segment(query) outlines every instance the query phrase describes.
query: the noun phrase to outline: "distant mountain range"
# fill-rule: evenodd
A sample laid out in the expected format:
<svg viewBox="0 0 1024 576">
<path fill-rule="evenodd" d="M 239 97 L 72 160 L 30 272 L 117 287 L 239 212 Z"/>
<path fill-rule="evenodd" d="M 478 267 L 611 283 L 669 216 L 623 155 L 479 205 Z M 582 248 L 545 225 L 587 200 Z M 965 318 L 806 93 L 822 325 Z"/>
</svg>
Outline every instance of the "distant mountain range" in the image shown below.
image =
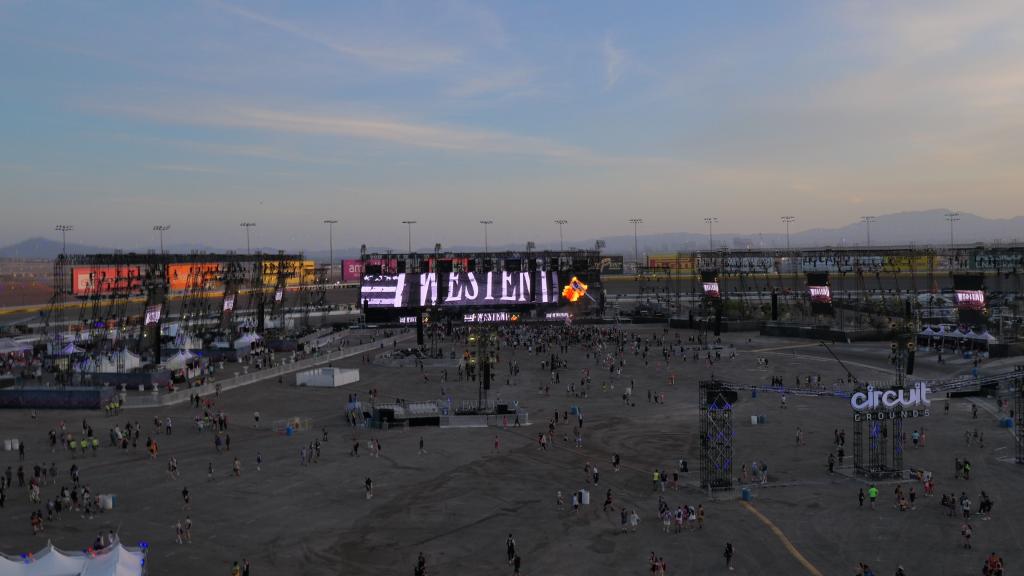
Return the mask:
<svg viewBox="0 0 1024 576">
<path fill-rule="evenodd" d="M 949 245 L 950 229 L 945 216 L 948 210 L 937 209 L 876 216 L 870 228 L 872 245 Z M 994 242 L 1015 242 L 1024 239 L 1024 216 L 1002 219 L 990 219 L 963 212 L 954 226 L 955 243 Z M 791 247 L 860 246 L 868 244 L 866 223 L 858 221 L 839 228 L 817 228 L 791 233 L 789 240 Z M 709 245 L 708 233 L 679 232 L 638 235 L 637 242 L 639 252 L 644 253 L 686 251 L 707 249 Z M 785 232 L 757 233 L 714 232 L 713 240 L 715 248 L 726 247 L 733 249 L 782 248 L 786 246 Z M 0 249 L 0 258 L 25 259 L 54 259 L 61 251 L 61 242 L 39 236 Z M 632 234 L 599 238 L 605 243 L 603 251 L 609 254 L 633 255 L 634 239 Z M 187 253 L 197 251 L 216 253 L 224 250 L 200 244 L 175 244 L 165 247 L 168 252 Z M 113 248 L 68 243 L 69 254 L 110 253 Z M 358 247 L 339 247 L 334 250 L 335 259 L 359 257 Z M 304 252 L 306 258 L 322 261 L 328 260 L 329 250 L 316 249 Z M 565 246 L 584 249 L 593 248 L 598 238 L 580 241 L 567 241 Z M 522 244 L 490 246 L 492 251 L 519 250 L 525 248 L 525 239 Z M 481 245 L 444 246 L 446 251 L 478 251 Z M 558 249 L 558 243 L 541 242 L 536 245 L 537 250 Z M 367 247 L 370 252 L 383 252 L 383 248 Z M 259 248 L 265 252 L 276 253 L 275 248 Z M 427 252 L 431 248 L 416 248 Z M 776 228 L 783 228 L 780 221 Z"/>
</svg>

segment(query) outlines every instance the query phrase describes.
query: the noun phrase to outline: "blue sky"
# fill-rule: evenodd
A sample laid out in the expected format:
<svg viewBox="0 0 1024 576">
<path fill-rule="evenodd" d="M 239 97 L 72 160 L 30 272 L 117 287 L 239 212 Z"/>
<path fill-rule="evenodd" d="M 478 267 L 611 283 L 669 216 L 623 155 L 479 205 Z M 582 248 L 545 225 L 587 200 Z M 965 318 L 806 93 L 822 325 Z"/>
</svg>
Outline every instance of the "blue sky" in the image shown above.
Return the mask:
<svg viewBox="0 0 1024 576">
<path fill-rule="evenodd" d="M 171 223 L 167 242 L 200 242 L 233 249 L 244 245 L 243 220 L 256 222 L 256 244 L 291 249 L 320 247 L 326 234 L 323 218 L 336 218 L 335 246 L 405 246 L 404 219 L 415 219 L 414 242 L 420 246 L 480 243 L 482 219 L 492 219 L 491 244 L 557 240 L 556 218 L 566 218 L 568 240 L 631 233 L 628 217 L 642 217 L 646 232 L 701 231 L 704 216 L 718 216 L 720 231 L 781 231 L 780 215 L 796 215 L 795 229 L 846 224 L 864 215 L 943 206 L 998 217 L 1022 214 L 1021 187 L 1024 177 L 1024 2 L 622 2 L 219 2 L 40 2 L 0 0 L 0 120 L 0 245 L 51 232 L 56 223 L 73 223 L 76 242 L 150 248 L 155 224 Z"/>
</svg>

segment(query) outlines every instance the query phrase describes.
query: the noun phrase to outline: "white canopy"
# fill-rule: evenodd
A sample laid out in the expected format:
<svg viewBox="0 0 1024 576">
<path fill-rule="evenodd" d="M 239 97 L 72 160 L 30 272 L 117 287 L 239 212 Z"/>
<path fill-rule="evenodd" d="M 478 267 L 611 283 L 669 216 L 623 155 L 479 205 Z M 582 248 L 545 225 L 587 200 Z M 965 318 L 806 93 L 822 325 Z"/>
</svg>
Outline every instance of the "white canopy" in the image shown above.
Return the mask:
<svg viewBox="0 0 1024 576">
<path fill-rule="evenodd" d="M 0 338 L 0 354 L 19 352 L 23 352 L 32 350 L 33 346 L 32 342 L 17 341 L 11 338 Z"/>
<path fill-rule="evenodd" d="M 261 340 L 261 337 L 257 334 L 253 332 L 250 332 L 245 334 L 233 342 L 233 347 L 237 350 L 249 349 L 254 342 Z"/>
<path fill-rule="evenodd" d="M 164 363 L 164 367 L 169 370 L 180 370 L 186 368 L 191 361 L 196 358 L 196 355 L 186 349 L 178 352 Z"/>
<path fill-rule="evenodd" d="M 77 346 L 73 343 L 69 343 L 60 350 L 60 355 L 71 355 L 83 353 L 85 350 Z"/>
<path fill-rule="evenodd" d="M 0 555 L 0 573 L 4 576 L 139 576 L 143 574 L 145 555 L 141 550 L 125 548 L 119 542 L 102 550 L 90 553 L 82 552 L 66 552 L 56 549 L 49 542 L 44 549 L 26 558 L 13 557 Z"/>
<path fill-rule="evenodd" d="M 926 326 L 919 334 L 922 336 L 931 337 L 929 336 L 933 336 L 937 333 L 929 326 Z"/>
<path fill-rule="evenodd" d="M 138 368 L 142 365 L 141 360 L 137 355 L 123 349 L 108 356 L 101 356 L 98 358 L 87 358 L 82 360 L 76 367 L 77 371 L 82 372 L 117 373 L 122 372 L 127 372 Z"/>
</svg>

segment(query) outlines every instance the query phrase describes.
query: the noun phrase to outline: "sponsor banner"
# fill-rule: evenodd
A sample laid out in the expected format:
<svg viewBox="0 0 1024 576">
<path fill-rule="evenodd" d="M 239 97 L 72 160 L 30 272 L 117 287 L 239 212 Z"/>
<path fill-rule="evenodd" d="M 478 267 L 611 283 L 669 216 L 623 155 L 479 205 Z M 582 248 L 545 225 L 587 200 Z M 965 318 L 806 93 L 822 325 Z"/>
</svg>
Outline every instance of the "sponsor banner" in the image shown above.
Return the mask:
<svg viewBox="0 0 1024 576">
<path fill-rule="evenodd" d="M 364 264 L 362 260 L 358 259 L 347 259 L 342 261 L 342 280 L 347 283 L 354 282 L 359 282 L 364 274 Z M 367 259 L 366 264 L 372 266 L 380 266 L 387 271 L 395 271 L 397 268 L 397 259 Z"/>
<path fill-rule="evenodd" d="M 544 315 L 545 320 L 552 321 L 561 321 L 570 322 L 572 319 L 572 314 L 568 312 L 548 312 Z"/>
<path fill-rule="evenodd" d="M 221 263 L 174 263 L 167 266 L 166 273 L 169 289 L 173 291 L 185 291 L 190 289 L 211 290 L 223 287 L 223 275 Z"/>
<path fill-rule="evenodd" d="M 824 256 L 809 256 L 800 258 L 800 272 L 834 272 L 838 273 L 851 272 L 880 272 L 883 268 L 883 258 L 879 256 L 846 255 L 839 254 Z"/>
<path fill-rule="evenodd" d="M 601 274 L 616 275 L 620 275 L 624 273 L 624 257 L 620 255 L 611 255 L 607 256 L 602 256 L 600 260 L 599 267 Z"/>
<path fill-rule="evenodd" d="M 972 268 L 976 270 L 989 271 L 995 270 L 1008 271 L 1024 267 L 1024 255 L 1018 253 L 996 254 L 992 254 L 984 252 L 977 252 L 971 258 Z"/>
<path fill-rule="evenodd" d="M 715 269 L 721 274 L 745 274 L 752 273 L 757 274 L 774 273 L 776 269 L 775 258 L 763 256 L 741 256 L 703 257 L 697 258 L 697 268 L 702 270 Z"/>
<path fill-rule="evenodd" d="M 228 312 L 234 310 L 235 302 L 235 295 L 229 295 L 224 298 L 223 305 L 223 312 Z"/>
<path fill-rule="evenodd" d="M 936 258 L 932 255 L 926 255 L 924 256 L 885 256 L 883 264 L 883 272 L 925 272 L 933 268 L 936 264 Z"/>
<path fill-rule="evenodd" d="M 140 292 L 142 287 L 140 266 L 131 266 L 119 267 L 109 266 L 107 267 L 73 267 L 72 272 L 72 294 L 77 295 L 84 295 L 109 294 L 115 292 Z"/>
<path fill-rule="evenodd" d="M 456 272 L 440 278 L 434 273 L 408 274 L 364 275 L 361 283 L 360 300 L 367 308 L 420 308 L 433 306 L 456 307 L 527 305 L 547 305 L 559 303 L 560 290 L 557 271 L 531 273 L 527 272 L 488 272 L 484 273 Z M 443 299 L 439 296 L 440 281 L 445 283 L 446 294 Z M 535 297 L 531 302 L 531 286 Z"/>
<path fill-rule="evenodd" d="M 656 254 L 647 256 L 647 266 L 661 268 L 667 267 L 669 270 L 677 272 L 692 272 L 695 268 L 695 257 L 674 254 Z"/>
<path fill-rule="evenodd" d="M 720 290 L 718 282 L 703 282 L 703 290 L 706 297 L 716 299 L 721 297 Z"/>
<path fill-rule="evenodd" d="M 262 281 L 265 286 L 275 286 L 279 284 L 280 275 L 284 275 L 284 285 L 289 286 L 309 285 L 316 283 L 315 268 L 315 262 L 311 260 L 287 260 L 279 262 L 262 262 Z"/>
</svg>

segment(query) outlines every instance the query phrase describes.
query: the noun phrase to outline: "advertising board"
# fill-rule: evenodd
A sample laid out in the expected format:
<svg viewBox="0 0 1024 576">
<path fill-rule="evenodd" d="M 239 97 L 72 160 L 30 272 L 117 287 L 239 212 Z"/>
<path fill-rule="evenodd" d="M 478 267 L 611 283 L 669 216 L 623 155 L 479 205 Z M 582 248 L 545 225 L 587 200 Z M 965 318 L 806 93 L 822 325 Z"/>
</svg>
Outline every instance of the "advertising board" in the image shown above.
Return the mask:
<svg viewBox="0 0 1024 576">
<path fill-rule="evenodd" d="M 600 260 L 599 267 L 601 273 L 609 275 L 620 275 L 624 273 L 624 257 L 620 255 L 610 255 L 606 256 L 602 256 Z"/>
<path fill-rule="evenodd" d="M 142 287 L 140 266 L 115 267 L 111 265 L 101 267 L 73 267 L 72 272 L 72 294 L 82 296 L 100 294 L 109 294 L 115 292 L 140 292 Z"/>
<path fill-rule="evenodd" d="M 651 267 L 662 268 L 667 267 L 669 270 L 677 272 L 692 272 L 695 267 L 695 258 L 675 253 L 667 254 L 655 254 L 647 256 L 647 266 Z"/>
<path fill-rule="evenodd" d="M 173 291 L 185 291 L 190 289 L 207 290 L 223 288 L 221 263 L 211 262 L 206 263 L 174 263 L 167 266 L 166 273 L 169 289 Z"/>
</svg>

